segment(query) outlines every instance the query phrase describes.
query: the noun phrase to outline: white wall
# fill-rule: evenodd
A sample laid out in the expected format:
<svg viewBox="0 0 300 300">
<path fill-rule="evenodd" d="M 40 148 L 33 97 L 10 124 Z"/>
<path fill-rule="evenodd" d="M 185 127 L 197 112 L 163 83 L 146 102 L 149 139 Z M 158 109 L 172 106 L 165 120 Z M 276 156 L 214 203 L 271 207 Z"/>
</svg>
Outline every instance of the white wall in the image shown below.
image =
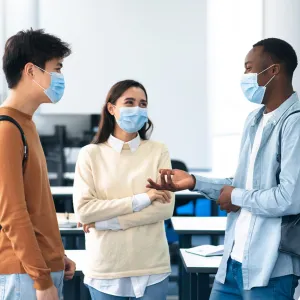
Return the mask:
<svg viewBox="0 0 300 300">
<path fill-rule="evenodd" d="M 263 32 L 264 38 L 274 37 L 283 39 L 292 45 L 296 52 L 300 62 L 300 35 L 299 31 L 300 25 L 300 0 L 264 0 L 264 28 Z M 293 81 L 294 89 L 300 93 L 300 69 L 299 65 L 295 72 Z"/>
<path fill-rule="evenodd" d="M 39 0 L 39 26 L 71 43 L 74 52 L 70 58 L 66 59 L 64 71 L 67 87 L 64 99 L 58 106 L 43 106 L 40 113 L 99 113 L 109 88 L 117 81 L 128 78 L 132 78 L 141 81 L 148 91 L 150 116 L 155 124 L 154 139 L 167 143 L 173 158 L 183 159 L 190 168 L 211 168 L 211 141 L 209 131 L 206 89 L 206 1 L 156 0 L 149 1 L 129 0 L 102 1 L 96 0 L 76 0 L 70 1 L 50 0 Z"/>
<path fill-rule="evenodd" d="M 212 125 L 213 145 L 213 167 L 214 173 L 226 176 L 230 176 L 234 174 L 237 164 L 240 140 L 244 122 L 249 112 L 257 107 L 247 102 L 240 89 L 240 79 L 244 71 L 244 60 L 246 55 L 251 49 L 253 44 L 262 39 L 262 0 L 251 0 L 251 6 L 248 1 L 232 0 L 208 0 L 207 15 L 208 25 L 207 32 L 207 86 L 208 98 L 210 106 L 210 124 Z"/>
</svg>

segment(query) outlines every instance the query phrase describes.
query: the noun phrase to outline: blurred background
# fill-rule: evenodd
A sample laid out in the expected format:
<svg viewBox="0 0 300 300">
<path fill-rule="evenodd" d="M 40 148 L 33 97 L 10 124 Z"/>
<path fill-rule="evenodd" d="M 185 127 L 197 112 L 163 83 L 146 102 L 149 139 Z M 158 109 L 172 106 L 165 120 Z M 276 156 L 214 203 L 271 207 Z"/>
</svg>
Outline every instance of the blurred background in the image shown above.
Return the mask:
<svg viewBox="0 0 300 300">
<path fill-rule="evenodd" d="M 170 150 L 173 166 L 209 176 L 233 176 L 236 167 L 243 124 L 246 117 L 256 106 L 247 102 L 240 89 L 240 78 L 244 70 L 244 58 L 255 43 L 264 38 L 273 37 L 281 38 L 289 42 L 300 56 L 300 0 L 292 0 L 125 0 L 0 0 L 0 54 L 2 58 L 5 41 L 20 30 L 41 28 L 71 44 L 73 52 L 65 61 L 63 71 L 66 82 L 65 96 L 59 104 L 41 106 L 34 118 L 46 155 L 51 186 L 69 186 L 73 185 L 74 169 L 79 149 L 91 142 L 101 117 L 100 113 L 109 89 L 115 82 L 126 79 L 134 79 L 141 82 L 146 88 L 149 96 L 149 115 L 155 126 L 152 138 L 166 144 Z M 212 212 L 209 200 L 191 202 L 187 200 L 178 205 L 175 215 L 211 216 Z M 56 203 L 57 212 L 72 212 L 71 201 L 64 201 L 61 196 Z M 0 102 L 6 98 L 8 90 L 3 72 L 0 72 Z M 179 239 L 170 228 L 170 224 L 166 224 L 168 240 L 171 248 Z M 300 90 L 300 72 L 298 67 L 294 77 L 294 89 Z M 207 241 L 202 237 L 192 243 L 198 245 Z M 170 287 L 170 295 L 177 295 L 177 289 Z M 81 241 L 75 249 L 83 249 L 85 243 Z M 223 215 L 215 209 L 214 215 Z"/>
<path fill-rule="evenodd" d="M 65 60 L 63 71 L 66 79 L 67 86 L 64 98 L 58 105 L 42 105 L 35 118 L 49 161 L 49 169 L 53 174 L 59 171 L 73 172 L 76 158 L 77 148 L 90 142 L 98 123 L 102 106 L 109 88 L 119 80 L 131 78 L 142 82 L 148 91 L 150 115 L 154 122 L 155 128 L 153 139 L 164 142 L 169 148 L 172 158 L 182 160 L 193 171 L 212 171 L 217 174 L 232 175 L 235 169 L 238 153 L 240 136 L 245 118 L 254 107 L 245 100 L 240 90 L 239 81 L 242 73 L 245 56 L 255 42 L 267 37 L 276 37 L 285 39 L 300 53 L 300 36 L 298 32 L 300 17 L 300 0 L 253 0 L 249 1 L 231 0 L 153 0 L 149 1 L 129 0 L 62 0 L 0 0 L 0 33 L 1 53 L 6 39 L 20 30 L 31 28 L 44 28 L 47 32 L 57 35 L 72 45 L 73 54 Z M 55 139 L 53 135 L 61 135 L 65 166 L 57 168 L 55 161 L 60 160 L 50 150 Z M 4 99 L 8 92 L 2 71 L 0 77 L 0 100 Z M 299 85 L 299 68 L 295 76 L 295 90 Z"/>
</svg>

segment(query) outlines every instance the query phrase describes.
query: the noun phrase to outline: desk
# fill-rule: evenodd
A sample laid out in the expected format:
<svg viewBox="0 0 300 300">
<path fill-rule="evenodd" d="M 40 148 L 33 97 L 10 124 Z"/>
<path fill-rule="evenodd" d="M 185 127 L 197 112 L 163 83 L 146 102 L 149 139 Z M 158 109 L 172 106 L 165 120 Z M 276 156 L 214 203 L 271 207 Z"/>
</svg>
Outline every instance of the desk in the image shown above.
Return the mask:
<svg viewBox="0 0 300 300">
<path fill-rule="evenodd" d="M 192 235 L 224 235 L 226 228 L 227 217 L 172 217 L 171 219 L 173 227 L 176 232 L 179 236 L 179 243 L 184 245 L 180 245 L 181 248 L 188 248 L 192 247 L 191 242 Z"/>
<path fill-rule="evenodd" d="M 72 197 L 73 195 L 73 186 L 55 186 L 51 187 L 51 192 L 54 197 L 62 197 L 66 196 L 67 197 Z M 187 190 L 185 190 L 183 191 L 175 192 L 175 194 L 177 199 L 186 198 L 190 198 L 191 200 L 196 199 L 203 197 L 201 194 Z"/>
<path fill-rule="evenodd" d="M 173 227 L 175 231 L 179 236 L 179 248 L 192 248 L 192 235 L 208 235 L 212 236 L 212 244 L 218 244 L 218 235 L 224 235 L 226 227 L 227 217 L 174 217 L 171 219 Z M 188 275 L 184 270 L 182 263 L 180 261 L 179 266 L 179 299 L 182 300 L 189 299 L 189 295 L 190 291 L 189 289 L 190 279 Z"/>
<path fill-rule="evenodd" d="M 76 263 L 76 271 L 74 277 L 71 281 L 65 281 L 64 284 L 64 300 L 89 300 L 91 299 L 88 290 L 84 284 L 83 281 L 84 276 L 82 272 L 84 265 L 86 255 L 87 255 L 85 250 L 66 250 L 65 252 L 68 257 Z"/>
<path fill-rule="evenodd" d="M 186 271 L 190 276 L 190 283 L 189 287 L 190 291 L 190 298 L 185 298 L 183 299 L 200 300 L 208 300 L 210 295 L 209 280 L 209 274 L 216 274 L 220 264 L 221 260 L 221 256 L 211 257 L 203 257 L 188 253 L 184 249 L 180 249 L 180 254 L 184 267 Z"/>
</svg>

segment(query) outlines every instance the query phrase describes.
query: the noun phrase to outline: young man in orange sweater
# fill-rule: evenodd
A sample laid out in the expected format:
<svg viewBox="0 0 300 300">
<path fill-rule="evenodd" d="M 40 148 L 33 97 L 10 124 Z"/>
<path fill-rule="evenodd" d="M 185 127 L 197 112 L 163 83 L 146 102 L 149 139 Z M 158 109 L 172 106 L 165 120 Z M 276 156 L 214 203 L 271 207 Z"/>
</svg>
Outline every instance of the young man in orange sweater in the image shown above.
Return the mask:
<svg viewBox="0 0 300 300">
<path fill-rule="evenodd" d="M 9 121 L 0 119 L 0 226 L 0 299 L 11 300 L 17 299 L 26 300 L 57 300 L 62 298 L 63 279 L 72 279 L 75 271 L 75 263 L 65 257 L 49 183 L 45 157 L 35 125 L 32 120 L 32 116 L 42 103 L 57 103 L 61 98 L 64 91 L 64 79 L 61 71 L 63 59 L 72 53 L 69 46 L 56 37 L 45 33 L 41 30 L 21 31 L 12 37 L 6 42 L 3 60 L 3 68 L 8 85 L 11 90 L 10 94 L 0 108 L 0 116 L 7 116 L 16 121 L 24 132 L 26 142 L 22 141 L 22 135 L 16 125 Z"/>
</svg>

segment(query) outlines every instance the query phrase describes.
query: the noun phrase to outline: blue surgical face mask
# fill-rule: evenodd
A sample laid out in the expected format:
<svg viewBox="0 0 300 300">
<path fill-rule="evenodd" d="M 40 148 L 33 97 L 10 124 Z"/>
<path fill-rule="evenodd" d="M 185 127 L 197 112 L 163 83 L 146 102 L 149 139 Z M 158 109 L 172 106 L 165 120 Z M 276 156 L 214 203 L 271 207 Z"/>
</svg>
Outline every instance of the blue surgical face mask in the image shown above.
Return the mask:
<svg viewBox="0 0 300 300">
<path fill-rule="evenodd" d="M 245 96 L 249 101 L 253 103 L 260 104 L 263 102 L 264 94 L 265 96 L 266 86 L 274 79 L 275 75 L 269 80 L 265 86 L 259 86 L 257 80 L 258 76 L 270 68 L 275 65 L 272 65 L 259 73 L 251 73 L 243 74 L 241 81 L 241 87 L 243 92 Z"/>
<path fill-rule="evenodd" d="M 148 120 L 147 108 L 141 108 L 138 106 L 134 107 L 122 107 L 118 108 L 120 112 L 120 118 L 116 121 L 120 128 L 126 132 L 129 133 L 135 133 L 139 131 L 145 124 Z"/>
<path fill-rule="evenodd" d="M 60 101 L 64 93 L 65 87 L 64 75 L 56 72 L 52 72 L 50 73 L 41 68 L 37 66 L 36 67 L 45 72 L 51 76 L 51 81 L 50 86 L 46 89 L 34 80 L 33 81 L 44 90 L 44 92 L 48 97 L 52 103 L 56 103 Z"/>
</svg>

